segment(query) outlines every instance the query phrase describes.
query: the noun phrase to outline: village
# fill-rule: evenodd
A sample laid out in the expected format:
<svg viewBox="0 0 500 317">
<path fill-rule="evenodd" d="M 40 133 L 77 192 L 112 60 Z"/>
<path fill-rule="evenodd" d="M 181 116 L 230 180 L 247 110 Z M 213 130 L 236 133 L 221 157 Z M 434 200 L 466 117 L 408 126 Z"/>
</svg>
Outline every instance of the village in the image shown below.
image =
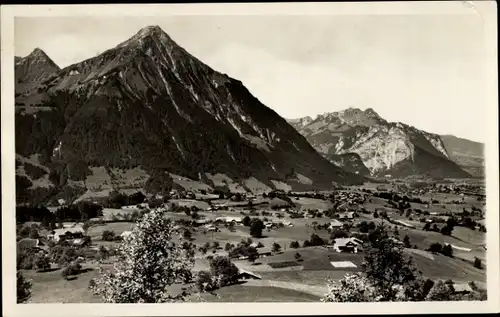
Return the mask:
<svg viewBox="0 0 500 317">
<path fill-rule="evenodd" d="M 37 210 L 36 215 L 47 213 L 39 221 L 30 215 L 18 220 L 18 250 L 17 265 L 34 281 L 32 302 L 46 302 L 48 295 L 52 300 L 65 302 L 100 301 L 88 292 L 87 284 L 98 272 L 98 267 L 112 267 L 116 247 L 133 231 L 136 221 L 153 209 L 163 210 L 175 223 L 176 236 L 175 241 L 184 247 L 192 247 L 195 259 L 195 270 L 193 276 L 210 269 L 210 263 L 215 258 L 221 256 L 230 258 L 239 271 L 244 284 L 227 286 L 216 291 L 219 296 L 205 295 L 204 300 L 212 301 L 230 294 L 237 300 L 248 300 L 248 289 L 253 294 L 260 289 L 280 289 L 284 300 L 296 296 L 307 301 L 317 300 L 326 290 L 325 281 L 329 278 L 340 280 L 346 273 L 359 271 L 363 262 L 364 250 L 375 227 L 382 224 L 387 228 L 393 242 L 401 245 L 425 276 L 453 282 L 456 292 L 474 293 L 485 289 L 486 254 L 484 216 L 484 201 L 479 190 L 472 196 L 470 186 L 457 186 L 451 191 L 435 185 L 399 192 L 395 191 L 397 184 L 381 188 L 379 184 L 369 184 L 362 187 L 347 187 L 325 192 L 287 192 L 276 190 L 265 193 L 224 193 L 188 190 L 173 190 L 166 195 L 147 196 L 139 192 L 124 198 L 118 209 L 114 201 L 90 201 L 71 204 L 59 200 L 59 205 Z M 42 291 L 51 285 L 55 291 L 48 293 Z"/>
</svg>

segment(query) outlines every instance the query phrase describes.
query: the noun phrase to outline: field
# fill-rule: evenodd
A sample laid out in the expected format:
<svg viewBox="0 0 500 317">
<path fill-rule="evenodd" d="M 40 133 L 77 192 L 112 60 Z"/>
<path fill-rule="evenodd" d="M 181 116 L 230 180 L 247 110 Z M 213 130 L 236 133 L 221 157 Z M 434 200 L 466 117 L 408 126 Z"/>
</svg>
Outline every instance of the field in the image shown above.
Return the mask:
<svg viewBox="0 0 500 317">
<path fill-rule="evenodd" d="M 226 216 L 259 218 L 264 221 L 292 224 L 263 230 L 263 237 L 251 239 L 269 249 L 277 242 L 281 247 L 281 251 L 265 257 L 259 257 L 255 263 L 244 260 L 232 260 L 238 267 L 262 276 L 260 280 L 245 280 L 238 284 L 221 288 L 212 293 L 203 293 L 200 298 L 193 296 L 192 301 L 221 302 L 316 302 L 327 290 L 327 280 L 338 281 L 348 274 L 362 271 L 364 253 L 339 253 L 323 247 L 303 247 L 303 243 L 315 233 L 327 243 L 331 242 L 329 230 L 315 228 L 333 221 L 326 216 L 319 218 L 293 217 L 284 210 L 273 210 L 272 206 L 303 212 L 309 210 L 325 211 L 333 207 L 333 203 L 327 199 L 304 197 L 290 197 L 296 206 L 284 206 L 285 200 L 258 196 L 254 202 L 252 215 L 247 201 L 237 202 L 227 199 L 217 199 L 210 202 L 200 200 L 208 195 L 197 193 L 197 199 L 171 199 L 170 203 L 188 207 L 197 206 L 199 217 L 211 220 Z M 350 224 L 351 231 L 357 231 L 358 224 L 362 222 L 384 223 L 387 227 L 389 234 L 401 241 L 408 235 L 411 248 L 404 249 L 419 271 L 427 278 L 467 283 L 472 281 L 484 289 L 486 281 L 486 269 L 475 268 L 473 264 L 476 257 L 482 260 L 482 266 L 486 267 L 485 232 L 455 225 L 451 235 L 444 235 L 439 232 L 423 231 L 424 223 L 420 219 L 423 215 L 401 213 L 389 204 L 388 200 L 362 193 L 359 187 L 348 188 L 346 194 L 366 195 L 364 202 L 355 207 L 365 209 L 350 221 L 341 220 Z M 70 303 L 97 302 L 101 300 L 89 293 L 88 282 L 98 274 L 96 262 L 87 261 L 83 268 L 87 270 L 71 281 L 61 278 L 61 269 L 43 273 L 25 271 L 26 276 L 33 281 L 33 295 L 31 302 L 59 302 Z M 249 228 L 237 223 L 232 230 L 220 223 L 216 232 L 209 232 L 203 226 L 190 228 L 193 243 L 197 246 L 194 271 L 210 270 L 208 255 L 228 255 L 224 248 L 227 243 L 235 245 L 250 238 Z M 439 204 L 429 205 L 411 202 L 411 208 L 441 214 L 460 215 L 463 209 L 482 208 L 482 203 L 472 198 L 455 194 L 431 194 L 419 195 L 423 200 L 440 200 Z M 92 225 L 87 232 L 94 246 L 116 247 L 119 242 L 102 240 L 102 235 L 105 230 L 113 231 L 116 235 L 134 229 L 135 223 L 112 219 L 121 214 L 133 213 L 132 209 L 106 209 L 102 210 L 104 223 Z M 436 243 L 453 245 L 453 257 L 427 252 L 430 245 Z M 182 212 L 166 212 L 175 220 L 192 220 L 191 216 Z M 211 189 L 179 177 L 177 182 L 203 190 Z M 334 267 L 331 262 L 350 262 L 355 267 Z M 210 176 L 214 182 L 231 182 L 219 174 Z M 212 205 L 226 205 L 227 209 L 208 211 Z M 392 223 L 396 220 L 411 224 L 414 229 Z M 206 255 L 198 248 L 208 243 L 210 247 Z M 361 189 L 376 190 L 377 186 L 366 184 Z M 374 214 L 387 212 L 388 220 Z M 291 248 L 290 244 L 295 241 L 299 242 L 299 248 Z M 246 184 L 257 187 L 261 185 L 249 180 Z M 463 200 L 463 204 L 445 203 L 449 201 Z M 217 251 L 212 248 L 213 242 L 220 243 Z M 173 241 L 182 242 L 182 238 L 175 236 Z M 93 176 L 102 171 L 96 168 Z M 477 223 L 481 223 L 482 219 L 476 217 Z"/>
</svg>

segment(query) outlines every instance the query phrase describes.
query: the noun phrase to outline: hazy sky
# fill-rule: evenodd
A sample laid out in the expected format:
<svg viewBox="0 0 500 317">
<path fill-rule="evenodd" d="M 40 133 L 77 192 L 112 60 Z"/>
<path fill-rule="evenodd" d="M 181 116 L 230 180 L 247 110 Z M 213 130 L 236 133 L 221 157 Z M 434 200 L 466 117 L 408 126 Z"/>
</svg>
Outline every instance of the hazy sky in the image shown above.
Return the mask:
<svg viewBox="0 0 500 317">
<path fill-rule="evenodd" d="M 36 47 L 43 49 L 59 66 L 64 67 L 93 56 L 126 40 L 146 25 L 158 25 L 181 46 L 213 68 L 241 81 L 262 102 L 285 118 L 294 118 L 341 110 L 349 107 L 372 108 L 388 121 L 400 121 L 430 132 L 455 135 L 482 142 L 486 140 L 484 118 L 486 112 L 483 26 L 480 15 L 425 15 L 295 16 L 192 16 L 109 18 L 15 18 L 15 56 L 26 56 Z"/>
</svg>

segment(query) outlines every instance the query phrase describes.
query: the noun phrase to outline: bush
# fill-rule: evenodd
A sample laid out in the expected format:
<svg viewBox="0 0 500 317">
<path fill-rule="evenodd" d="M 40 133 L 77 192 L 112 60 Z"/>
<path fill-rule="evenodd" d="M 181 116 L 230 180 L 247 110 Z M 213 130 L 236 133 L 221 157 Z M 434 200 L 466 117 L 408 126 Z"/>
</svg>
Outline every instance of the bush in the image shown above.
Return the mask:
<svg viewBox="0 0 500 317">
<path fill-rule="evenodd" d="M 35 264 L 38 270 L 38 271 L 43 272 L 49 270 L 51 267 L 50 263 L 50 259 L 47 256 L 43 255 L 38 255 L 36 259 L 36 263 Z"/>
<path fill-rule="evenodd" d="M 109 230 L 104 230 L 102 234 L 102 240 L 105 241 L 114 241 L 115 237 L 115 233 L 113 231 Z"/>
<path fill-rule="evenodd" d="M 441 244 L 436 242 L 437 243 L 432 243 L 428 249 L 428 251 L 436 253 L 440 253 L 442 252 L 442 248 L 443 248 Z"/>
<path fill-rule="evenodd" d="M 26 279 L 20 271 L 17 271 L 17 279 L 16 283 L 17 293 L 17 303 L 23 303 L 27 301 L 31 296 L 31 289 L 32 285 L 30 281 Z"/>
<path fill-rule="evenodd" d="M 74 262 L 70 264 L 67 267 L 62 270 L 61 275 L 65 278 L 69 277 L 70 276 L 78 275 L 80 273 L 81 269 L 81 264 L 77 263 L 78 262 Z"/>
<path fill-rule="evenodd" d="M 217 288 L 217 286 L 210 272 L 206 271 L 199 271 L 197 275 L 195 282 L 197 287 L 200 292 L 209 291 L 211 291 Z"/>
</svg>

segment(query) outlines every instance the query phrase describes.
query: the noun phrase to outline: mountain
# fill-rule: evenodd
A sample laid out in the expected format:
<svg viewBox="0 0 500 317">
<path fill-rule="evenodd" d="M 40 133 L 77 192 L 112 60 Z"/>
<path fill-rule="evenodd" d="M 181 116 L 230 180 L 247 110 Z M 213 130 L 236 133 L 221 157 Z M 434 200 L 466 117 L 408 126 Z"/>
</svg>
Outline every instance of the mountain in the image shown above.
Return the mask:
<svg viewBox="0 0 500 317">
<path fill-rule="evenodd" d="M 210 68 L 178 45 L 156 25 L 142 29 L 128 40 L 94 57 L 58 70 L 54 68 L 48 57 L 39 51 L 32 53 L 17 65 L 40 65 L 20 68 L 18 78 L 31 78 L 30 86 L 16 95 L 16 152 L 24 158 L 37 158 L 34 163 L 52 167 L 53 187 L 78 186 L 83 190 L 108 188 L 116 176 L 131 170 L 140 171 L 143 182 L 148 178 L 149 183 L 160 183 L 165 172 L 212 184 L 217 183 L 215 175 L 239 181 L 244 185 L 259 182 L 265 187 L 275 188 L 277 183 L 283 182 L 295 189 L 332 187 L 332 181 L 340 183 L 360 183 L 362 178 L 337 167 L 317 153 L 307 140 L 282 118 L 252 95 L 241 82 Z M 125 181 L 122 187 L 131 186 Z"/>
<path fill-rule="evenodd" d="M 440 135 L 441 139 L 447 152 L 449 153 L 450 159 L 459 165 L 467 172 L 476 177 L 484 177 L 484 143 L 476 142 L 450 135 Z"/>
<path fill-rule="evenodd" d="M 346 110 L 319 115 L 311 121 L 309 117 L 288 121 L 312 144 L 316 150 L 332 162 L 350 171 L 356 171 L 360 174 L 376 176 L 390 175 L 394 177 L 404 177 L 412 175 L 423 175 L 433 177 L 466 177 L 471 176 L 452 161 L 439 135 L 426 132 L 402 123 L 388 122 L 377 114 L 373 109 L 369 108 L 364 111 L 353 107 Z M 350 155 L 350 160 L 340 159 L 339 155 Z"/>
<path fill-rule="evenodd" d="M 28 56 L 22 58 L 15 56 L 15 83 L 16 95 L 23 93 L 30 90 L 60 70 L 60 69 L 44 51 L 36 47 Z"/>
</svg>

